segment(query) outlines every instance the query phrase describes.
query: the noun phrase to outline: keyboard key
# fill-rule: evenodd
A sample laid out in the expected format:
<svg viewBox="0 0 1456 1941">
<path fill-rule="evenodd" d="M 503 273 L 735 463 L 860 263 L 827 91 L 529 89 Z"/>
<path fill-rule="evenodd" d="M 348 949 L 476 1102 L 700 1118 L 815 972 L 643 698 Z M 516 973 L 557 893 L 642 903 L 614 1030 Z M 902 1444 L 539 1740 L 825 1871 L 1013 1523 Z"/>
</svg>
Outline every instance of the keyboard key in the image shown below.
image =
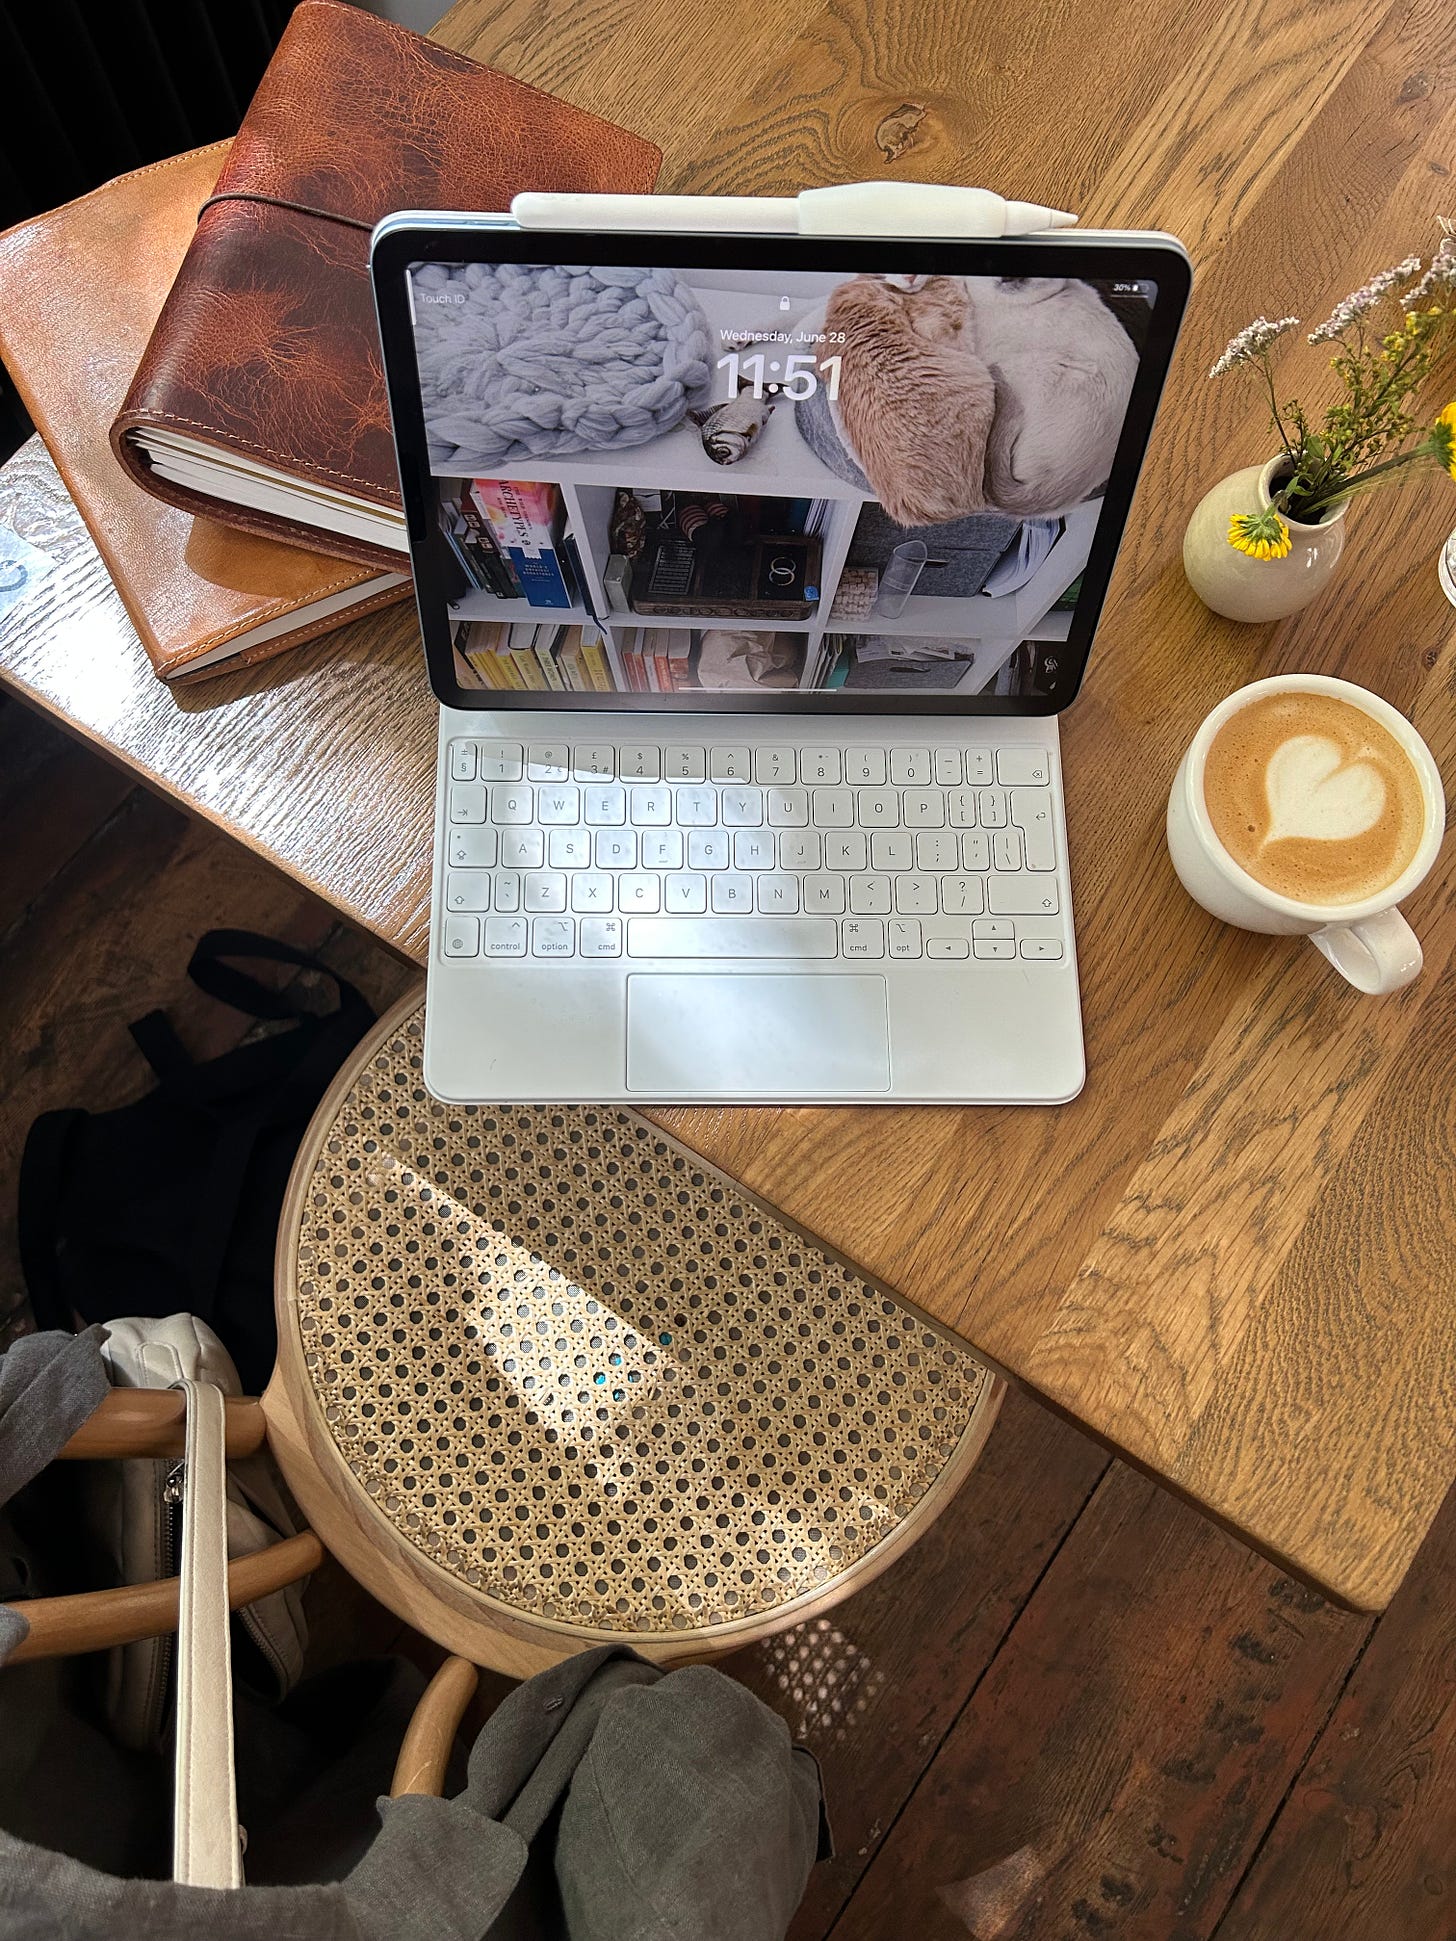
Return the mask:
<svg viewBox="0 0 1456 1941">
<path fill-rule="evenodd" d="M 890 879 L 882 875 L 867 874 L 851 876 L 849 887 L 849 908 L 854 914 L 885 915 L 891 911 L 891 892 Z"/>
<path fill-rule="evenodd" d="M 520 908 L 520 876 L 513 872 L 501 872 L 492 877 L 492 899 L 495 910 L 499 913 L 514 912 Z"/>
<path fill-rule="evenodd" d="M 876 919 L 845 918 L 841 926 L 841 953 L 846 958 L 884 958 L 884 924 Z"/>
<path fill-rule="evenodd" d="M 575 953 L 575 923 L 571 917 L 543 917 L 533 920 L 531 927 L 531 943 L 532 955 L 538 957 L 572 957 Z"/>
<path fill-rule="evenodd" d="M 965 829 L 976 827 L 976 792 L 970 788 L 949 790 L 946 799 L 947 820 L 952 828 Z"/>
<path fill-rule="evenodd" d="M 801 832 L 794 830 L 785 830 L 778 835 L 778 862 L 781 869 L 805 873 L 819 870 L 822 865 L 822 839 L 817 832 Z"/>
<path fill-rule="evenodd" d="M 806 784 L 837 785 L 842 779 L 842 759 L 840 750 L 836 748 L 807 748 L 800 753 L 800 780 Z"/>
<path fill-rule="evenodd" d="M 772 958 L 815 959 L 833 958 L 836 954 L 836 926 L 833 919 L 744 917 L 633 919 L 627 928 L 628 954 L 636 958 Z"/>
<path fill-rule="evenodd" d="M 934 877 L 912 873 L 897 876 L 894 880 L 895 906 L 897 912 L 916 915 L 935 914 L 938 908 L 938 880 Z"/>
<path fill-rule="evenodd" d="M 629 790 L 629 813 L 631 824 L 638 826 L 667 826 L 671 821 L 672 791 L 664 785 L 636 785 Z"/>
<path fill-rule="evenodd" d="M 703 875 L 690 872 L 678 872 L 668 876 L 664 882 L 665 908 L 671 914 L 702 914 L 707 909 L 707 880 Z"/>
<path fill-rule="evenodd" d="M 807 827 L 809 820 L 809 793 L 801 787 L 775 787 L 768 789 L 766 796 L 766 816 L 769 826 L 777 828 Z"/>
<path fill-rule="evenodd" d="M 503 918 L 499 916 L 488 918 L 485 923 L 485 955 L 490 958 L 519 958 L 526 956 L 528 939 L 528 923 L 523 917 Z"/>
<path fill-rule="evenodd" d="M 738 830 L 733 837 L 733 867 L 738 870 L 773 870 L 776 863 L 776 841 L 772 832 L 764 830 Z"/>
<path fill-rule="evenodd" d="M 481 781 L 509 780 L 518 781 L 522 779 L 523 771 L 522 749 L 520 744 L 506 743 L 485 743 L 478 747 L 478 776 Z"/>
<path fill-rule="evenodd" d="M 661 780 L 661 753 L 655 746 L 622 746 L 618 752 L 618 774 L 622 779 L 655 782 Z"/>
<path fill-rule="evenodd" d="M 474 915 L 445 916 L 442 931 L 442 942 L 443 954 L 449 958 L 472 958 L 478 956 L 480 951 L 480 918 Z"/>
<path fill-rule="evenodd" d="M 914 869 L 915 838 L 909 830 L 877 831 L 870 837 L 870 867 L 877 872 L 901 871 Z"/>
<path fill-rule="evenodd" d="M 580 871 L 591 867 L 591 833 L 584 828 L 552 828 L 548 834 L 547 860 L 552 869 Z"/>
<path fill-rule="evenodd" d="M 573 772 L 578 779 L 589 780 L 594 778 L 609 779 L 614 776 L 616 767 L 616 753 L 614 748 L 596 745 L 577 746 L 573 751 Z"/>
<path fill-rule="evenodd" d="M 1051 795 L 1049 790 L 1033 788 L 1013 788 L 1009 795 L 1011 822 L 1023 831 L 1025 850 L 1025 865 L 1028 870 L 1047 871 L 1055 868 L 1055 842 Z"/>
<path fill-rule="evenodd" d="M 661 903 L 661 881 L 655 874 L 625 874 L 618 878 L 618 905 L 623 913 L 653 914 L 659 910 Z"/>
<path fill-rule="evenodd" d="M 989 829 L 1007 826 L 1008 818 L 1007 799 L 1003 790 L 988 787 L 979 789 L 977 799 L 977 812 L 979 825 Z"/>
<path fill-rule="evenodd" d="M 901 821 L 899 791 L 893 788 L 862 787 L 858 790 L 856 799 L 859 825 L 866 828 L 885 827 L 898 827 Z"/>
<path fill-rule="evenodd" d="M 854 797 L 851 789 L 836 787 L 814 788 L 811 798 L 812 821 L 814 826 L 824 828 L 851 828 L 854 824 Z"/>
<path fill-rule="evenodd" d="M 477 783 L 451 786 L 448 799 L 448 817 L 451 824 L 480 824 L 486 820 L 487 798 L 485 787 Z"/>
<path fill-rule="evenodd" d="M 969 957 L 970 951 L 969 941 L 963 938 L 939 937 L 931 937 L 926 939 L 925 952 L 927 959 L 964 959 Z"/>
<path fill-rule="evenodd" d="M 923 953 L 921 926 L 916 920 L 896 919 L 888 922 L 888 953 L 891 958 L 910 959 L 920 959 Z"/>
<path fill-rule="evenodd" d="M 1002 785 L 1024 785 L 1047 786 L 1050 780 L 1050 768 L 1048 752 L 1042 748 L 1001 748 L 997 754 L 997 778 Z"/>
<path fill-rule="evenodd" d="M 1056 883 L 1044 874 L 1038 876 L 1026 875 L 1001 876 L 993 873 L 988 880 L 988 909 L 994 913 L 1014 915 L 1021 914 L 1049 915 L 1057 913 L 1059 908 Z"/>
<path fill-rule="evenodd" d="M 720 797 L 720 812 L 724 827 L 757 827 L 763 824 L 763 791 L 755 786 L 730 786 L 723 787 Z"/>
<path fill-rule="evenodd" d="M 954 831 L 935 830 L 919 833 L 915 838 L 915 867 L 923 872 L 934 873 L 960 870 L 960 843 Z"/>
<path fill-rule="evenodd" d="M 825 835 L 825 865 L 827 869 L 849 872 L 864 871 L 868 866 L 868 842 L 864 831 L 851 830 L 846 833 Z"/>
<path fill-rule="evenodd" d="M 527 746 L 526 777 L 530 781 L 564 782 L 570 779 L 571 768 L 570 749 L 564 744 L 532 744 Z"/>
<path fill-rule="evenodd" d="M 583 871 L 571 877 L 571 906 L 574 911 L 608 912 L 614 907 L 614 880 L 611 875 L 599 872 Z"/>
<path fill-rule="evenodd" d="M 809 876 L 802 885 L 802 899 L 805 912 L 811 914 L 843 915 L 846 903 L 844 877 L 837 875 Z"/>
<path fill-rule="evenodd" d="M 975 958 L 984 960 L 1003 959 L 1014 959 L 1016 955 L 1016 947 L 1014 941 L 1004 940 L 973 939 L 973 950 Z"/>
<path fill-rule="evenodd" d="M 616 785 L 592 785 L 583 790 L 584 821 L 590 826 L 622 826 L 626 818 L 626 798 L 624 789 Z"/>
<path fill-rule="evenodd" d="M 938 748 L 933 751 L 932 760 L 933 778 L 936 784 L 942 787 L 958 787 L 963 778 L 961 755 L 959 748 Z"/>
<path fill-rule="evenodd" d="M 490 785 L 489 802 L 490 820 L 498 826 L 514 826 L 529 825 L 534 819 L 533 789 L 529 784 L 502 782 Z"/>
<path fill-rule="evenodd" d="M 994 780 L 993 761 L 991 752 L 987 750 L 966 750 L 963 756 L 966 785 L 974 787 L 990 784 Z"/>
<path fill-rule="evenodd" d="M 928 749 L 914 749 L 898 748 L 890 751 L 889 779 L 892 784 L 923 786 L 929 784 L 932 778 L 930 755 Z"/>
<path fill-rule="evenodd" d="M 844 781 L 855 786 L 882 786 L 887 781 L 887 765 L 885 751 L 881 748 L 861 747 L 844 750 Z"/>
<path fill-rule="evenodd" d="M 452 782 L 470 782 L 475 780 L 477 775 L 477 744 L 467 741 L 455 741 L 450 745 L 449 758 L 449 771 Z"/>
<path fill-rule="evenodd" d="M 962 869 L 968 872 L 989 870 L 991 862 L 990 849 L 990 834 L 980 831 L 967 831 L 960 836 Z"/>
<path fill-rule="evenodd" d="M 635 870 L 638 866 L 638 837 L 634 830 L 600 829 L 595 835 L 595 863 L 598 870 Z"/>
<path fill-rule="evenodd" d="M 778 915 L 797 914 L 800 908 L 800 887 L 798 877 L 776 874 L 763 874 L 757 878 L 757 907 L 763 914 Z"/>
<path fill-rule="evenodd" d="M 649 829 L 642 832 L 640 838 L 641 861 L 644 869 L 677 870 L 682 868 L 684 851 L 682 831 L 676 829 L 656 830 Z"/>
<path fill-rule="evenodd" d="M 949 875 L 939 878 L 941 907 L 946 914 L 976 916 L 984 909 L 984 886 L 980 876 Z"/>
<path fill-rule="evenodd" d="M 763 785 L 791 785 L 797 780 L 796 754 L 792 747 L 759 747 L 753 752 L 752 770 L 754 782 Z"/>
<path fill-rule="evenodd" d="M 751 761 L 749 749 L 742 747 L 715 747 L 709 751 L 708 766 L 709 779 L 715 783 L 728 782 L 748 782 L 751 777 Z"/>
<path fill-rule="evenodd" d="M 468 826 L 450 831 L 447 841 L 447 861 L 453 868 L 486 869 L 495 867 L 498 855 L 498 836 L 495 830 L 487 826 Z"/>
<path fill-rule="evenodd" d="M 557 786 L 545 786 L 538 789 L 537 812 L 539 821 L 546 825 L 574 825 L 581 820 L 581 797 L 579 788 L 568 783 Z"/>
<path fill-rule="evenodd" d="M 753 880 L 751 876 L 734 872 L 724 872 L 713 875 L 710 880 L 710 893 L 711 907 L 715 913 L 746 913 L 753 909 Z"/>
<path fill-rule="evenodd" d="M 1022 851 L 1021 832 L 1013 827 L 993 832 L 991 846 L 993 867 L 999 871 L 1014 872 L 1022 868 Z"/>
<path fill-rule="evenodd" d="M 448 912 L 483 912 L 489 909 L 490 880 L 488 875 L 481 871 L 453 872 L 447 874 L 444 902 Z"/>
<path fill-rule="evenodd" d="M 617 918 L 583 918 L 580 923 L 580 955 L 584 958 L 615 958 L 622 954 L 622 923 Z"/>
<path fill-rule="evenodd" d="M 730 860 L 730 836 L 722 830 L 694 831 L 688 835 L 688 863 L 691 870 L 721 870 L 727 868 Z"/>
<path fill-rule="evenodd" d="M 1048 937 L 1031 937 L 1020 940 L 1020 955 L 1025 959 L 1033 961 L 1060 961 L 1065 953 L 1061 938 Z"/>
<path fill-rule="evenodd" d="M 945 799 L 941 791 L 927 788 L 907 788 L 902 795 L 902 819 L 907 828 L 941 828 L 945 822 Z"/>
<path fill-rule="evenodd" d="M 701 748 L 674 747 L 663 750 L 663 779 L 671 781 L 702 782 L 706 779 L 705 751 Z"/>
<path fill-rule="evenodd" d="M 566 908 L 566 877 L 558 872 L 537 871 L 526 875 L 524 881 L 524 907 L 527 912 L 563 913 Z"/>
<path fill-rule="evenodd" d="M 1003 919 L 993 918 L 985 918 L 972 924 L 972 933 L 974 937 L 983 939 L 1014 940 L 1016 932 L 1014 923 Z"/>
<path fill-rule="evenodd" d="M 503 868 L 514 870 L 541 869 L 545 860 L 545 836 L 540 828 L 522 830 L 508 829 L 500 836 L 500 861 Z"/>
<path fill-rule="evenodd" d="M 717 821 L 717 790 L 711 787 L 678 787 L 676 791 L 676 820 L 682 827 L 713 827 Z"/>
</svg>

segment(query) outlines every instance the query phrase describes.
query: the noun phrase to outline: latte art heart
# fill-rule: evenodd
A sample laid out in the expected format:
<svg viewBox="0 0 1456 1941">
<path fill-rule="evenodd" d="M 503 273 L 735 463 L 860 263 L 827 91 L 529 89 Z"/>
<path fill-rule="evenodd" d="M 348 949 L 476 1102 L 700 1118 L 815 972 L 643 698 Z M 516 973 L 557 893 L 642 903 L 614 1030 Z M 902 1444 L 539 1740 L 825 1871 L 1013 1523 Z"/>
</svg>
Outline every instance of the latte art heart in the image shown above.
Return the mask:
<svg viewBox="0 0 1456 1941">
<path fill-rule="evenodd" d="M 1336 842 L 1353 840 L 1375 826 L 1385 809 L 1388 792 L 1380 774 L 1367 760 L 1347 760 L 1336 742 L 1321 735 L 1305 734 L 1286 740 L 1270 757 L 1266 771 L 1266 793 L 1270 819 L 1264 842 L 1296 838 Z"/>
</svg>

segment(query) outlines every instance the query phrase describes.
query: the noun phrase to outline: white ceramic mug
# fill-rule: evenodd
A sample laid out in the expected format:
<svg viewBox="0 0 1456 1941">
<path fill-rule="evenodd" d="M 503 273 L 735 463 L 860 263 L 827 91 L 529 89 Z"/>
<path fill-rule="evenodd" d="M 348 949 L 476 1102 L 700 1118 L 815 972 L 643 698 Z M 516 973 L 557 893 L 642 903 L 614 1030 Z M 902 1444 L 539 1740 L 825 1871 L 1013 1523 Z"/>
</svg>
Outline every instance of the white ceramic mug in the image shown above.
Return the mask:
<svg viewBox="0 0 1456 1941">
<path fill-rule="evenodd" d="M 1444 833 L 1445 801 L 1439 770 L 1425 742 L 1397 710 L 1364 688 L 1332 677 L 1310 674 L 1273 677 L 1250 684 L 1227 697 L 1201 724 L 1174 778 L 1167 811 L 1167 840 L 1174 868 L 1188 893 L 1208 912 L 1237 927 L 1265 934 L 1305 934 L 1340 973 L 1359 990 L 1376 995 L 1397 990 L 1417 977 L 1423 963 L 1420 943 L 1396 906 L 1422 882 L 1434 863 Z M 1326 694 L 1365 711 L 1398 741 L 1420 781 L 1427 821 L 1416 853 L 1408 867 L 1378 894 L 1352 904 L 1320 905 L 1293 900 L 1268 889 L 1239 866 L 1215 835 L 1204 796 L 1203 777 L 1208 750 L 1221 727 L 1239 710 L 1269 695 L 1301 692 Z"/>
</svg>

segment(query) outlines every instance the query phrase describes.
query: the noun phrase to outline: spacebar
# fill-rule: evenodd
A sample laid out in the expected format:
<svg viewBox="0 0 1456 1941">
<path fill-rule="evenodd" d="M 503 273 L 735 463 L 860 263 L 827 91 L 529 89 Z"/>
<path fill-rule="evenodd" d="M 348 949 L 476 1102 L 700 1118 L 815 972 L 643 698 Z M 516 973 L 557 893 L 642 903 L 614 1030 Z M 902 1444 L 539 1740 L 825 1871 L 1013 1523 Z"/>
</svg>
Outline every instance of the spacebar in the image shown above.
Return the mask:
<svg viewBox="0 0 1456 1941">
<path fill-rule="evenodd" d="M 832 918 L 686 917 L 628 919 L 627 946 L 629 957 L 662 959 L 831 958 L 838 955 L 837 923 Z"/>
</svg>

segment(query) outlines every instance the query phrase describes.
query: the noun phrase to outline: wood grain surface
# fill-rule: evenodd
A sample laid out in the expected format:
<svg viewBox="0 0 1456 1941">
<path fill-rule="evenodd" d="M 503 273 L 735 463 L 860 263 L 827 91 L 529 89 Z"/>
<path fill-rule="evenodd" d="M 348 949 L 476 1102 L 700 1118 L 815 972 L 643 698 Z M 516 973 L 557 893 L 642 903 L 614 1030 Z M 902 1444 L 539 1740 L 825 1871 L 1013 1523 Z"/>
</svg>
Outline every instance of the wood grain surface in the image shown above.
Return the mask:
<svg viewBox="0 0 1456 1941">
<path fill-rule="evenodd" d="M 1082 1098 L 1060 1110 L 670 1110 L 658 1122 L 945 1322 L 1054 1406 L 1337 1598 L 1367 1609 L 1389 1601 L 1456 1470 L 1453 1193 L 1456 889 L 1447 857 L 1408 907 L 1427 950 L 1425 976 L 1395 999 L 1350 993 L 1306 945 L 1228 932 L 1189 903 L 1171 874 L 1160 836 L 1167 782 L 1207 708 L 1239 683 L 1279 670 L 1327 670 L 1366 683 L 1412 716 L 1456 782 L 1456 635 L 1433 568 L 1456 498 L 1435 479 L 1356 507 L 1338 586 L 1294 622 L 1244 629 L 1204 612 L 1181 577 L 1179 543 L 1188 512 L 1212 479 L 1270 447 L 1258 400 L 1203 373 L 1228 336 L 1258 311 L 1318 318 L 1371 271 L 1433 241 L 1437 212 L 1455 213 L 1456 101 L 1446 0 L 1196 0 L 1176 13 L 1119 0 L 1101 6 L 790 1 L 766 14 L 690 0 L 464 0 L 437 29 L 439 39 L 638 129 L 665 148 L 664 189 L 775 191 L 869 174 L 991 182 L 1099 223 L 1172 229 L 1195 257 L 1196 292 L 1084 690 L 1062 725 L 1090 1078 Z M 361 623 L 258 672 L 171 694 L 153 680 L 102 568 L 41 449 L 32 445 L 0 477 L 0 517 L 56 559 L 54 573 L 0 623 L 0 677 L 151 784 L 233 832 L 398 951 L 419 957 L 425 939 L 433 721 L 412 621 L 399 612 Z M 1291 391 L 1319 384 L 1321 354 L 1299 348 L 1280 369 Z"/>
</svg>

